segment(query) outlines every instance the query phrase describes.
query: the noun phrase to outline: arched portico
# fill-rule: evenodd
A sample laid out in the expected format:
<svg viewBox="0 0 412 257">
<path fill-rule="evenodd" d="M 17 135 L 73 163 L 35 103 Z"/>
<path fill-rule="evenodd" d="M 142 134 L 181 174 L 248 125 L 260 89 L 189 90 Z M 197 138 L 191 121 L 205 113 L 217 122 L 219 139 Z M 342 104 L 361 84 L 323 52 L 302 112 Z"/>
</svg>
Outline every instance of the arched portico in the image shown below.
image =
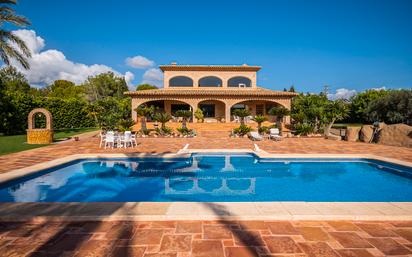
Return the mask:
<svg viewBox="0 0 412 257">
<path fill-rule="evenodd" d="M 173 116 L 176 111 L 179 110 L 190 110 L 194 112 L 196 110 L 197 106 L 197 101 L 190 100 L 186 101 L 184 99 L 168 98 L 159 98 L 155 99 L 150 99 L 146 100 L 142 99 L 132 99 L 132 119 L 137 122 L 137 115 L 135 109 L 139 106 L 144 104 L 150 106 L 152 105 L 156 107 L 159 111 L 163 111 Z"/>
<path fill-rule="evenodd" d="M 233 113 L 235 109 L 245 109 L 249 110 L 252 116 L 261 115 L 267 116 L 269 121 L 275 121 L 276 117 L 269 114 L 269 110 L 274 107 L 280 106 L 284 106 L 282 104 L 276 101 L 256 99 L 252 100 L 247 100 L 236 102 L 232 102 L 230 105 L 230 113 L 232 118 L 233 114 Z"/>
<path fill-rule="evenodd" d="M 209 99 L 205 99 L 198 102 L 198 108 L 201 109 L 204 115 L 206 122 L 210 121 L 213 122 L 213 121 L 217 122 L 217 121 L 221 122 L 226 121 L 225 111 L 226 105 L 225 101 L 223 100 Z"/>
</svg>

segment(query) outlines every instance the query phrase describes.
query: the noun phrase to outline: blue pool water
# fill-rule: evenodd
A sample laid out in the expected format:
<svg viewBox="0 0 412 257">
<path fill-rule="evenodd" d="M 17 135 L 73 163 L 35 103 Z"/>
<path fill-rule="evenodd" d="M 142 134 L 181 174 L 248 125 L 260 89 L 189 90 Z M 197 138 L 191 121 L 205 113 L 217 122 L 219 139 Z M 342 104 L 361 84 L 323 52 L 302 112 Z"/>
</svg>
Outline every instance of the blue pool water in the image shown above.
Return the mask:
<svg viewBox="0 0 412 257">
<path fill-rule="evenodd" d="M 0 202 L 125 202 L 148 201 L 196 201 L 203 202 L 236 201 L 394 201 L 412 201 L 412 168 L 383 162 L 361 159 L 337 160 L 307 159 L 260 159 L 254 155 L 242 154 L 194 154 L 191 158 L 175 159 L 146 158 L 118 159 L 83 159 L 43 171 L 36 175 L 0 185 Z"/>
</svg>

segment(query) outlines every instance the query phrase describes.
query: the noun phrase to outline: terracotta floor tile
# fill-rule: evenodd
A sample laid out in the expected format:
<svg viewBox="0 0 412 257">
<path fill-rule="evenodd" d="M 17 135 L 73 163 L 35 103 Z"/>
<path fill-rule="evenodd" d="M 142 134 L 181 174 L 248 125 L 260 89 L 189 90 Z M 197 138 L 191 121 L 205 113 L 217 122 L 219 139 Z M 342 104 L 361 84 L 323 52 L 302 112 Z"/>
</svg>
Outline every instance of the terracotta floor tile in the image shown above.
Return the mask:
<svg viewBox="0 0 412 257">
<path fill-rule="evenodd" d="M 232 233 L 235 240 L 235 244 L 239 246 L 263 246 L 265 245 L 263 241 L 259 232 L 251 230 L 233 230 Z"/>
<path fill-rule="evenodd" d="M 364 249 L 341 249 L 339 250 L 336 251 L 342 256 L 340 257 L 375 257 L 370 252 Z"/>
<path fill-rule="evenodd" d="M 265 242 L 271 253 L 281 254 L 292 253 L 300 253 L 302 252 L 294 241 L 290 237 L 282 236 L 266 236 L 262 238 Z"/>
<path fill-rule="evenodd" d="M 177 253 L 146 253 L 148 254 L 144 254 L 144 257 L 177 257 Z"/>
<path fill-rule="evenodd" d="M 75 256 L 75 257 L 92 256 L 104 256 L 110 252 L 111 252 L 114 242 L 109 240 L 90 240 L 86 243 L 85 243 L 73 250 L 77 252 Z"/>
<path fill-rule="evenodd" d="M 282 222 L 267 222 L 267 224 L 272 234 L 277 235 L 295 235 L 299 234 L 299 233 L 295 227 L 289 222 L 285 222 L 281 221 Z"/>
<path fill-rule="evenodd" d="M 232 239 L 232 234 L 230 230 L 224 226 L 209 225 L 205 225 L 203 226 L 203 230 L 204 236 L 203 234 L 204 239 Z"/>
<path fill-rule="evenodd" d="M 160 244 L 163 233 L 164 233 L 162 229 L 138 229 L 135 234 L 130 243 L 130 245 L 145 245 L 156 244 Z"/>
<path fill-rule="evenodd" d="M 331 226 L 337 231 L 359 231 L 360 229 L 354 224 L 350 222 L 338 221 L 328 221 L 327 223 Z"/>
<path fill-rule="evenodd" d="M 201 221 L 183 222 L 178 221 L 176 227 L 176 233 L 201 233 L 202 231 L 202 225 Z"/>
<path fill-rule="evenodd" d="M 368 248 L 372 247 L 366 240 L 360 237 L 360 236 L 353 232 L 330 232 L 329 234 L 337 240 L 343 247 L 348 248 Z"/>
<path fill-rule="evenodd" d="M 412 228 L 407 228 L 403 229 L 395 229 L 394 232 L 404 238 L 408 240 L 408 241 L 412 243 Z"/>
<path fill-rule="evenodd" d="M 269 229 L 264 221 L 240 221 L 239 224 L 242 229 L 253 230 L 264 230 Z"/>
<path fill-rule="evenodd" d="M 108 255 L 111 257 L 123 257 L 127 256 L 138 257 L 143 257 L 146 247 L 132 246 L 117 246 L 119 247 L 115 247 L 111 253 Z"/>
<path fill-rule="evenodd" d="M 162 240 L 161 243 L 160 251 L 163 252 L 187 252 L 191 250 L 191 244 L 192 236 L 190 235 L 164 235 Z"/>
<path fill-rule="evenodd" d="M 321 242 L 317 242 L 315 243 L 299 243 L 299 245 L 307 255 L 309 257 L 340 257 L 336 252 L 336 251 L 331 248 L 327 243 Z"/>
<path fill-rule="evenodd" d="M 393 221 L 395 222 L 391 222 L 394 226 L 399 227 L 408 227 L 412 228 L 412 221 Z"/>
<path fill-rule="evenodd" d="M 330 237 L 328 235 L 322 228 L 318 227 L 299 227 L 298 230 L 307 241 L 326 241 L 330 240 Z"/>
<path fill-rule="evenodd" d="M 226 257 L 257 257 L 258 255 L 255 249 L 251 247 L 226 247 L 225 249 L 226 253 Z"/>
<path fill-rule="evenodd" d="M 390 237 L 395 236 L 397 235 L 393 232 L 382 227 L 382 225 L 374 223 L 357 223 L 358 228 L 359 227 L 370 235 L 374 237 Z"/>
<path fill-rule="evenodd" d="M 409 250 L 405 247 L 398 243 L 394 240 L 390 238 L 371 238 L 367 240 L 374 246 L 382 252 L 387 255 L 401 255 L 412 254 L 412 251 Z"/>
<path fill-rule="evenodd" d="M 222 242 L 221 241 L 211 240 L 194 240 L 192 243 L 192 256 L 195 257 L 225 257 L 223 250 Z"/>
<path fill-rule="evenodd" d="M 116 240 L 121 239 L 129 239 L 133 238 L 133 236 L 136 230 L 136 227 L 132 225 L 126 224 L 119 224 L 121 225 L 116 225 L 111 228 L 106 234 L 106 239 Z"/>
<path fill-rule="evenodd" d="M 176 226 L 176 222 L 172 221 L 155 221 L 157 222 L 152 222 L 151 224 L 151 228 L 175 228 Z"/>
</svg>

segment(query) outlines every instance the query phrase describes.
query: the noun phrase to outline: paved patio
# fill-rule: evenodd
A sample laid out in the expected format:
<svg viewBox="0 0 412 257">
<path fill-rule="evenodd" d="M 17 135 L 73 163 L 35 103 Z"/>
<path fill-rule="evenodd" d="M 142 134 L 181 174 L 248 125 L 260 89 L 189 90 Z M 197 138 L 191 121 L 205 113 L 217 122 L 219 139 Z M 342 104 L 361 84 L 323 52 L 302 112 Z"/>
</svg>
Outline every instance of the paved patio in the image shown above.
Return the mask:
<svg viewBox="0 0 412 257">
<path fill-rule="evenodd" d="M 378 256 L 412 256 L 412 222 L 355 222 L 333 221 L 328 222 L 242 221 L 179 221 L 145 222 L 109 222 L 105 222 L 15 223 L 0 223 L 0 256 L 7 256 L 102 256 L 167 257 L 240 257 L 253 256 L 257 257 L 282 256 L 300 256 L 344 257 L 357 256 L 363 257 Z"/>
<path fill-rule="evenodd" d="M 72 141 L 61 143 L 17 153 L 0 156 L 0 174 L 11 170 L 26 167 L 35 164 L 74 154 L 89 153 L 174 153 L 188 144 L 190 149 L 253 149 L 255 143 L 263 150 L 271 153 L 292 154 L 356 154 L 372 154 L 412 162 L 412 149 L 403 147 L 388 146 L 356 142 L 336 141 L 328 140 L 321 138 L 285 138 L 283 141 L 277 142 L 266 140 L 258 142 L 253 142 L 247 138 L 230 138 L 227 132 L 215 131 L 205 131 L 195 138 L 138 138 L 138 146 L 134 148 L 106 149 L 99 148 L 99 137 L 92 137 L 97 133 L 89 133 L 78 142 Z"/>
</svg>

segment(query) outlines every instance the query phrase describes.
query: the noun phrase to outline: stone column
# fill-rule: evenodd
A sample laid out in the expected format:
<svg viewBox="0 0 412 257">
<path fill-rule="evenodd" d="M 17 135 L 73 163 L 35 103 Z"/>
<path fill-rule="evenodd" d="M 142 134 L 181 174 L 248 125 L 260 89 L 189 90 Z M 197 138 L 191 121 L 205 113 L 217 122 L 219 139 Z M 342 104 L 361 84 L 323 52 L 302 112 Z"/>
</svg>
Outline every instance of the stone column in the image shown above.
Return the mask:
<svg viewBox="0 0 412 257">
<path fill-rule="evenodd" d="M 231 104 L 227 103 L 225 103 L 225 122 L 228 123 L 231 121 L 231 114 L 230 112 L 231 108 Z"/>
</svg>

